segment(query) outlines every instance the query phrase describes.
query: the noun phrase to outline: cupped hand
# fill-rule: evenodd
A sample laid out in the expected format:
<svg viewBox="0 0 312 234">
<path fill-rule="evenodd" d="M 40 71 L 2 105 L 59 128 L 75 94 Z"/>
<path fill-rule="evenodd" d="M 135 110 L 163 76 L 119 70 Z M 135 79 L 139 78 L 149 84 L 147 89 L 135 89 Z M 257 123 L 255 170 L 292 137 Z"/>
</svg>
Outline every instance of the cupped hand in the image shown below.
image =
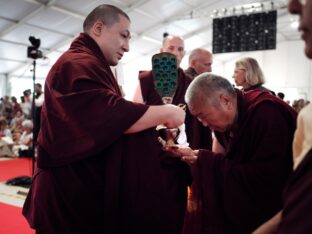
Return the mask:
<svg viewBox="0 0 312 234">
<path fill-rule="evenodd" d="M 164 150 L 171 153 L 173 157 L 176 157 L 181 158 L 182 161 L 184 161 L 190 165 L 194 164 L 197 160 L 198 156 L 198 150 L 193 150 L 189 147 L 182 146 L 178 145 L 174 145 L 172 146 L 164 144 L 165 143 L 160 141 L 162 140 L 159 141 L 163 144 L 163 150 Z"/>
</svg>

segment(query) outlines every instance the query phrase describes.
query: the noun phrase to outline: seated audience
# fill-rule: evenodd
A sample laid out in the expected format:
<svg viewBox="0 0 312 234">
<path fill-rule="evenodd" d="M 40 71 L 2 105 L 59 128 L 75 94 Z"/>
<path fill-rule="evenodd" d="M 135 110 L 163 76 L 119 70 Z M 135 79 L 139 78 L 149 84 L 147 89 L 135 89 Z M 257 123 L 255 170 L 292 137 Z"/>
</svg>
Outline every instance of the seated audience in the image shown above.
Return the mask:
<svg viewBox="0 0 312 234">
<path fill-rule="evenodd" d="M 32 148 L 33 130 L 33 124 L 31 120 L 24 120 L 22 123 L 23 131 L 21 135 L 16 135 L 15 141 L 13 146 L 12 149 L 15 155 L 18 156 L 31 157 Z"/>
</svg>

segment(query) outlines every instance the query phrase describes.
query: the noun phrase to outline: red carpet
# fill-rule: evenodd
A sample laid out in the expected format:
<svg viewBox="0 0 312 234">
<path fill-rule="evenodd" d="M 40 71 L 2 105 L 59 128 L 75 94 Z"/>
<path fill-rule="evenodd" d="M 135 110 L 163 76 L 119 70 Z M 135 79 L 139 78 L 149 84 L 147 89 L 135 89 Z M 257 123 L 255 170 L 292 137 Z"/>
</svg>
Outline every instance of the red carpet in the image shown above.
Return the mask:
<svg viewBox="0 0 312 234">
<path fill-rule="evenodd" d="M 32 172 L 32 162 L 30 158 L 18 158 L 16 159 L 0 161 L 0 182 L 5 181 L 12 178 L 19 176 L 31 176 Z"/>
<path fill-rule="evenodd" d="M 25 218 L 22 216 L 21 211 L 23 209 L 12 206 L 1 203 L 0 204 L 0 233 L 3 234 L 34 234 L 35 232 L 34 230 L 30 229 L 30 228 Z"/>
<path fill-rule="evenodd" d="M 29 226 L 26 220 L 21 213 L 22 209 L 17 207 L 1 203 L 0 204 L 0 234 L 34 234 L 35 232 Z M 32 164 L 31 159 L 25 158 L 14 159 L 10 160 L 0 161 L 0 181 L 2 182 L 15 177 L 20 176 L 31 176 L 32 170 Z"/>
</svg>

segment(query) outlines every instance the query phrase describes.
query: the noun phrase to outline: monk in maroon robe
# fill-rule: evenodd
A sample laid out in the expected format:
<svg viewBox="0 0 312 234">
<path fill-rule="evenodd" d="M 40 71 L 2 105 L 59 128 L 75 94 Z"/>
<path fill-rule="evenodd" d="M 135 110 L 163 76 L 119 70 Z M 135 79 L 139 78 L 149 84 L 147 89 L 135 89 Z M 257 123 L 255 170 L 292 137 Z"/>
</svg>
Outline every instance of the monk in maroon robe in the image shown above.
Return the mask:
<svg viewBox="0 0 312 234">
<path fill-rule="evenodd" d="M 284 201 L 281 220 L 278 226 L 278 233 L 282 234 L 301 233 L 312 233 L 312 227 L 310 218 L 312 217 L 312 179 L 312 148 L 293 173 L 291 177 L 288 182 L 283 195 Z"/>
<path fill-rule="evenodd" d="M 304 233 L 312 233 L 312 225 L 311 221 L 312 213 L 312 182 L 311 178 L 312 174 L 312 133 L 311 128 L 312 124 L 312 104 L 310 104 L 300 111 L 298 117 L 298 124 L 293 143 L 294 170 L 287 184 L 283 195 L 284 201 L 282 210 L 271 219 L 259 227 L 254 233 L 257 234 L 272 234 L 276 233 L 281 234 Z M 312 59 L 312 5 L 312 1 L 310 0 L 305 1 L 293 0 L 289 0 L 288 7 L 290 13 L 299 15 L 299 31 L 301 31 L 303 40 L 305 41 L 305 53 L 308 58 Z"/>
<path fill-rule="evenodd" d="M 191 115 L 188 109 L 186 109 L 186 113 L 185 128 L 186 133 L 188 142 L 191 148 L 211 149 L 212 145 L 212 137 L 211 132 L 209 128 L 205 128 L 196 118 Z M 144 71 L 139 73 L 139 81 L 140 83 L 136 91 L 134 101 L 144 103 L 150 105 L 160 105 L 164 103 L 161 97 L 157 92 L 154 85 L 152 71 Z M 185 53 L 184 46 L 184 42 L 182 38 L 177 36 L 169 35 L 164 39 L 162 49 L 161 47 L 160 52 L 167 52 L 172 54 L 176 56 L 177 62 L 177 67 L 179 67 L 182 59 Z M 178 82 L 177 89 L 174 96 L 173 95 L 172 104 L 179 105 L 179 104 L 186 105 L 184 98 L 186 90 L 193 79 L 185 75 L 184 71 L 180 68 L 178 68 Z"/>
<path fill-rule="evenodd" d="M 184 122 L 185 112 L 174 105 L 151 106 L 130 102 L 123 99 L 117 83 L 109 66 L 116 64 L 129 49 L 130 29 L 130 19 L 122 10 L 110 5 L 100 5 L 89 14 L 84 23 L 84 33 L 74 40 L 68 51 L 63 54 L 49 72 L 45 85 L 45 100 L 42 110 L 42 119 L 38 142 L 37 168 L 34 175 L 32 185 L 24 205 L 23 213 L 32 227 L 39 233 L 46 234 L 127 233 L 181 233 L 185 207 L 187 176 L 185 163 L 173 158 L 168 158 L 168 154 L 163 151 L 157 139 L 156 125 L 163 124 L 170 128 L 175 128 Z"/>
<path fill-rule="evenodd" d="M 186 93 L 186 100 L 192 114 L 196 116 L 206 126 L 218 132 L 230 132 L 226 154 L 217 154 L 207 150 L 192 151 L 188 148 L 170 149 L 193 165 L 192 206 L 187 214 L 183 233 L 204 233 L 209 234 L 236 233 L 245 234 L 250 233 L 260 224 L 275 214 L 282 207 L 282 191 L 292 169 L 292 140 L 296 122 L 296 114 L 294 110 L 282 101 L 267 92 L 253 91 L 244 93 L 234 89 L 226 79 L 207 73 L 196 78 L 189 87 Z"/>
<path fill-rule="evenodd" d="M 311 222 L 312 212 L 312 182 L 311 178 L 312 174 L 312 165 L 311 128 L 312 117 L 311 104 L 308 105 L 311 105 L 304 108 L 299 115 L 304 116 L 305 120 L 309 125 L 308 132 L 300 140 L 303 145 L 310 148 L 310 151 L 306 154 L 293 173 L 288 183 L 284 192 L 284 202 L 281 222 L 279 226 L 278 233 L 282 234 L 283 233 L 287 234 L 294 233 L 312 233 L 312 226 Z M 305 1 L 289 0 L 288 7 L 290 13 L 299 15 L 299 29 L 305 42 L 305 53 L 308 58 L 312 59 L 312 17 L 311 19 L 312 11 L 312 0 Z"/>
</svg>

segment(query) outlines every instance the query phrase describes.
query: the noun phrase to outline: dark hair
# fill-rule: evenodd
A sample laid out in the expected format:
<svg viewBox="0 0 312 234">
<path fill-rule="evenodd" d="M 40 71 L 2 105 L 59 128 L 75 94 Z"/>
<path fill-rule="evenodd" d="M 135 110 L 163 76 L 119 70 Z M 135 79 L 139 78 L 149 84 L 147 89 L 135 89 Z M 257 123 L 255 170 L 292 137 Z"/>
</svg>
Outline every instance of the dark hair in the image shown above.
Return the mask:
<svg viewBox="0 0 312 234">
<path fill-rule="evenodd" d="M 129 17 L 125 12 L 118 8 L 112 5 L 106 4 L 102 4 L 97 7 L 90 12 L 86 18 L 83 24 L 83 30 L 86 34 L 94 24 L 98 20 L 102 21 L 105 25 L 110 26 L 118 22 L 119 22 L 119 15 L 123 15 L 125 17 L 130 21 Z"/>
<path fill-rule="evenodd" d="M 284 93 L 280 92 L 278 92 L 277 95 L 279 98 L 284 99 L 285 95 Z"/>
<path fill-rule="evenodd" d="M 23 93 L 25 96 L 31 94 L 31 90 L 30 89 L 26 89 L 28 90 L 23 91 Z"/>
</svg>

